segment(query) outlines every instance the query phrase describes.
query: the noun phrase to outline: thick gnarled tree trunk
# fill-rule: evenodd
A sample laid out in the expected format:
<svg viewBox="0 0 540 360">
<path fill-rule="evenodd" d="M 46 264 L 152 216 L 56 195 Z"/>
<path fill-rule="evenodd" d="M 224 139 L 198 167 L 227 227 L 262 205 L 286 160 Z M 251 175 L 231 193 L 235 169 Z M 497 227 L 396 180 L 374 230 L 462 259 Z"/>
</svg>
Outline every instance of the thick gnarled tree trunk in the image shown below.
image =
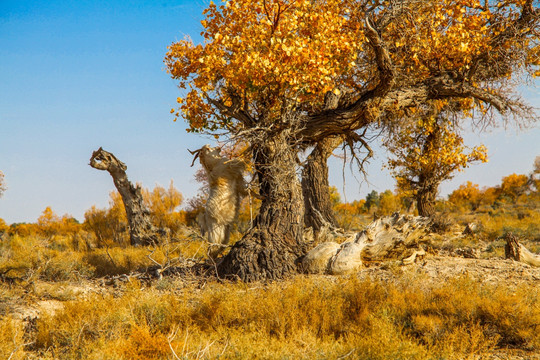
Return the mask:
<svg viewBox="0 0 540 360">
<path fill-rule="evenodd" d="M 437 188 L 426 187 L 428 188 L 423 188 L 418 190 L 415 196 L 418 213 L 420 216 L 432 218 L 435 214 L 435 204 L 437 192 Z"/>
<path fill-rule="evenodd" d="M 149 212 L 144 204 L 140 185 L 135 186 L 129 181 L 126 172 L 127 166 L 112 154 L 104 150 L 100 147 L 97 151 L 94 151 L 90 160 L 90 166 L 96 169 L 101 170 L 108 171 L 112 177 L 115 186 L 121 195 L 125 208 L 129 226 L 130 238 L 131 245 L 136 246 L 152 244 L 158 242 L 157 230 L 152 224 L 150 220 Z"/>
<path fill-rule="evenodd" d="M 334 149 L 342 143 L 342 138 L 337 136 L 325 139 L 318 143 L 314 148 L 308 158 L 302 172 L 302 190 L 305 208 L 305 214 L 304 221 L 306 227 L 312 227 L 315 232 L 318 232 L 323 226 L 328 225 L 334 227 L 338 226 L 331 203 L 328 176 L 328 167 L 327 162 Z"/>
<path fill-rule="evenodd" d="M 236 277 L 244 281 L 251 281 L 283 278 L 297 272 L 296 260 L 306 252 L 306 247 L 302 239 L 304 210 L 300 186 L 296 171 L 296 152 L 288 142 L 287 137 L 282 133 L 274 136 L 267 141 L 254 145 L 253 149 L 255 168 L 259 183 L 259 191 L 263 200 L 258 214 L 254 222 L 254 227 L 246 233 L 242 240 L 236 243 L 218 266 L 219 276 Z"/>
</svg>

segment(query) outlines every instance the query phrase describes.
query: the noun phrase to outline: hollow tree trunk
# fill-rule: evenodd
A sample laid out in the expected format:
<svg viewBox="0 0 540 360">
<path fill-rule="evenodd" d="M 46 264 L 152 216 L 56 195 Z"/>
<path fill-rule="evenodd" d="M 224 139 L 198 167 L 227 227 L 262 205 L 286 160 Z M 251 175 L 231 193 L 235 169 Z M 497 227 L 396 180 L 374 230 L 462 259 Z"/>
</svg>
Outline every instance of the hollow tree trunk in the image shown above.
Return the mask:
<svg viewBox="0 0 540 360">
<path fill-rule="evenodd" d="M 244 281 L 251 281 L 271 279 L 280 279 L 297 272 L 296 260 L 307 251 L 302 238 L 303 228 L 304 209 L 299 181 L 296 172 L 296 151 L 288 144 L 285 134 L 278 134 L 264 143 L 254 145 L 254 162 L 260 188 L 259 192 L 263 200 L 258 214 L 255 219 L 253 228 L 248 231 L 241 240 L 234 245 L 218 266 L 219 276 L 237 277 Z"/>
<path fill-rule="evenodd" d="M 100 147 L 97 151 L 94 151 L 90 160 L 90 166 L 96 169 L 108 171 L 112 177 L 115 186 L 121 195 L 124 205 L 128 221 L 130 236 L 130 243 L 135 246 L 151 244 L 158 241 L 157 230 L 152 224 L 150 220 L 149 212 L 144 204 L 140 185 L 135 186 L 129 181 L 126 172 L 127 166 L 112 154 L 104 150 Z"/>
<path fill-rule="evenodd" d="M 306 227 L 312 227 L 316 233 L 325 225 L 338 226 L 332 207 L 330 196 L 328 176 L 328 167 L 327 162 L 334 149 L 342 143 L 341 137 L 332 137 L 323 140 L 317 144 L 308 157 L 307 161 L 302 173 L 302 191 L 304 200 L 305 210 L 304 222 Z"/>
</svg>

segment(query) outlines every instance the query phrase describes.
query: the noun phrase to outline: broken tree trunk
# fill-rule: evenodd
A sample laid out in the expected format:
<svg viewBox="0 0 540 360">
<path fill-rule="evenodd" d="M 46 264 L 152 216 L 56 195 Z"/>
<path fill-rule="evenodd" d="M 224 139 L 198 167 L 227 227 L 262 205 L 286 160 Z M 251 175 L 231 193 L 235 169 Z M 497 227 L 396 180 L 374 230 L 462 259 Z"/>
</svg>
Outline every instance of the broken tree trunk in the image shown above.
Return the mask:
<svg viewBox="0 0 540 360">
<path fill-rule="evenodd" d="M 519 261 L 532 266 L 539 267 L 540 265 L 540 255 L 535 254 L 531 252 L 524 246 L 518 242 L 517 238 L 512 233 L 508 233 L 505 237 L 506 241 L 505 250 L 505 257 L 508 259 L 512 259 L 516 261 Z"/>
<path fill-rule="evenodd" d="M 90 166 L 96 169 L 101 170 L 108 171 L 112 177 L 115 186 L 121 195 L 124 205 L 128 221 L 130 236 L 130 243 L 134 246 L 153 244 L 157 243 L 158 239 L 157 229 L 153 226 L 150 220 L 149 212 L 144 204 L 140 185 L 134 186 L 128 179 L 126 172 L 127 166 L 112 154 L 104 150 L 100 147 L 97 151 L 94 151 L 90 160 Z"/>
<path fill-rule="evenodd" d="M 346 242 L 340 245 L 333 242 L 323 243 L 310 251 L 300 260 L 300 266 L 304 272 L 313 273 L 345 274 L 355 271 L 362 266 L 367 266 L 389 260 L 400 260 L 405 264 L 409 264 L 415 261 L 418 256 L 423 256 L 425 252 L 421 244 L 425 242 L 425 236 L 428 232 L 430 220 L 424 217 L 414 217 L 397 214 L 376 220 L 363 231 L 357 234 L 355 240 Z"/>
</svg>

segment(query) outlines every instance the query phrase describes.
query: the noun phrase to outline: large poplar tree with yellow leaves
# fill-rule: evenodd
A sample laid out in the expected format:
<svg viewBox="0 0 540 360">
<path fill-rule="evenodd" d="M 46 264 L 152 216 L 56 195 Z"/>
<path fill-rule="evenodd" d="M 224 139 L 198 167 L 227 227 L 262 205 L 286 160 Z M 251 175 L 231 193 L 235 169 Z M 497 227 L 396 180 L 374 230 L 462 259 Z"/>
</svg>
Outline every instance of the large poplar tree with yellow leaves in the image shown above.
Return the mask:
<svg viewBox="0 0 540 360">
<path fill-rule="evenodd" d="M 501 2 L 466 0 L 421 1 L 329 0 L 233 0 L 218 5 L 211 3 L 204 12 L 202 45 L 187 39 L 171 44 L 165 60 L 169 72 L 183 90 L 175 116 L 187 119 L 189 131 L 218 134 L 250 144 L 254 169 L 263 201 L 253 227 L 231 250 L 218 267 L 223 275 L 234 275 L 246 280 L 281 278 L 296 271 L 295 260 L 308 249 L 302 238 L 304 206 L 297 174 L 297 153 L 331 137 L 339 136 L 346 140 L 357 138 L 357 131 L 371 124 L 397 120 L 406 109 L 431 100 L 443 99 L 464 100 L 472 108 L 489 115 L 495 111 L 508 118 L 515 114 L 530 115 L 528 106 L 515 97 L 514 87 L 529 75 L 538 74 L 539 56 L 538 36 L 540 11 L 537 0 L 512 0 Z"/>
</svg>

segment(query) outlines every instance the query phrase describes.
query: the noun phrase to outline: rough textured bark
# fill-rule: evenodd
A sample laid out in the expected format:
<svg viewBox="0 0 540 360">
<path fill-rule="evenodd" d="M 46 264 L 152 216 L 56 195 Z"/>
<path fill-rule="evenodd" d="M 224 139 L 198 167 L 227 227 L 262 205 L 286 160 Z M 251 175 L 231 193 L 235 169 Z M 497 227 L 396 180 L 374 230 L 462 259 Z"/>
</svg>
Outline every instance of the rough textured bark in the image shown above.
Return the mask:
<svg viewBox="0 0 540 360">
<path fill-rule="evenodd" d="M 418 190 L 415 196 L 418 213 L 421 216 L 428 217 L 432 218 L 435 213 L 435 204 L 437 192 L 438 187 L 427 186 L 427 187 Z"/>
<path fill-rule="evenodd" d="M 330 197 L 328 175 L 328 167 L 327 162 L 329 157 L 333 151 L 342 141 L 341 137 L 332 137 L 324 140 L 317 144 L 308 157 L 306 164 L 303 169 L 302 176 L 302 191 L 304 200 L 305 210 L 304 222 L 306 227 L 312 227 L 316 234 L 323 226 L 328 225 L 334 227 L 338 226 L 334 213 Z"/>
<path fill-rule="evenodd" d="M 283 278 L 297 272 L 296 259 L 306 252 L 306 247 L 302 239 L 304 210 L 300 186 L 296 172 L 296 153 L 287 141 L 287 137 L 283 134 L 278 134 L 267 141 L 254 145 L 254 159 L 256 173 L 259 181 L 259 192 L 263 199 L 259 213 L 255 219 L 253 228 L 248 231 L 242 239 L 234 245 L 218 266 L 218 272 L 220 276 L 235 277 L 245 281 L 251 281 Z"/>
<path fill-rule="evenodd" d="M 507 259 L 511 259 L 522 262 L 535 267 L 540 267 L 540 255 L 535 254 L 531 252 L 524 246 L 518 242 L 517 238 L 511 233 L 508 233 L 505 237 L 506 241 L 505 250 L 505 256 Z"/>
<path fill-rule="evenodd" d="M 432 167 L 424 167 L 418 177 L 418 181 L 413 185 L 416 189 L 416 199 L 418 212 L 420 216 L 431 217 L 435 214 L 435 203 L 439 185 L 438 177 L 433 173 L 437 170 Z M 437 149 L 440 145 L 441 141 L 441 133 L 438 122 L 436 123 L 434 129 L 427 137 L 423 147 L 423 154 L 429 154 L 433 149 Z"/>
<path fill-rule="evenodd" d="M 112 154 L 104 150 L 100 147 L 97 151 L 94 151 L 90 160 L 90 166 L 96 169 L 101 170 L 108 171 L 112 177 L 115 186 L 119 192 L 122 198 L 126 212 L 129 228 L 131 245 L 137 246 L 155 243 L 158 241 L 157 230 L 151 223 L 148 210 L 144 204 L 140 185 L 134 186 L 128 179 L 126 172 L 127 166 Z"/>
</svg>

